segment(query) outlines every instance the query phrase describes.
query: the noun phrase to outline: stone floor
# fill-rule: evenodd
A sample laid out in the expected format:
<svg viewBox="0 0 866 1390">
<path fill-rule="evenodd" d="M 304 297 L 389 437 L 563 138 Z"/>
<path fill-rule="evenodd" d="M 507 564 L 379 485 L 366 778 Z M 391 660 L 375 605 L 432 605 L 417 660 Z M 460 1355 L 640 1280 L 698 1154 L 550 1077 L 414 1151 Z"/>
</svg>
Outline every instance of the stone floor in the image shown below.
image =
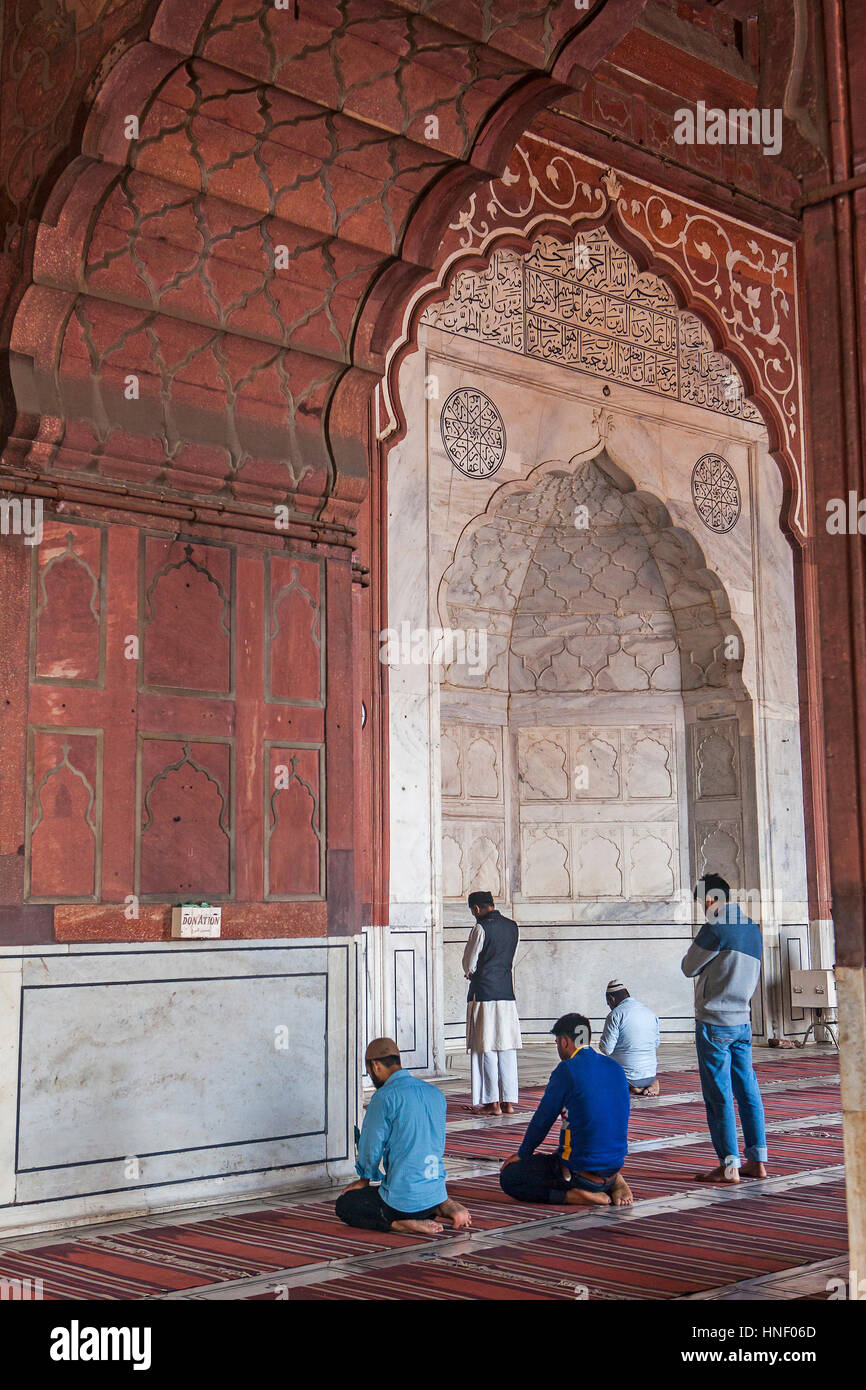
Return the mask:
<svg viewBox="0 0 866 1390">
<path fill-rule="evenodd" d="M 658 1100 L 635 1100 L 628 1172 L 638 1200 L 630 1211 L 520 1206 L 505 1199 L 498 1186 L 498 1148 L 516 1148 L 530 1113 L 482 1119 L 461 1113 L 458 1102 L 468 1088 L 468 1059 L 463 1052 L 450 1055 L 447 1077 L 439 1083 L 449 1099 L 448 1143 L 478 1145 L 480 1154 L 446 1156 L 450 1189 L 473 1210 L 472 1234 L 446 1234 L 432 1239 L 348 1232 L 333 1216 L 334 1190 L 293 1193 L 69 1230 L 0 1240 L 0 1279 L 42 1278 L 45 1298 L 248 1300 L 359 1298 L 539 1299 L 581 1296 L 734 1300 L 827 1298 L 828 1279 L 847 1277 L 840 1111 L 834 1049 L 828 1047 L 781 1051 L 757 1048 L 755 1055 L 768 1112 L 771 1175 L 767 1181 L 726 1189 L 701 1187 L 690 1181 L 693 1168 L 708 1165 L 707 1135 L 694 1078 L 695 1056 L 690 1039 L 662 1044 L 658 1070 L 669 1074 L 666 1091 Z M 543 1086 L 557 1059 L 552 1043 L 527 1046 L 520 1056 L 521 1089 Z"/>
</svg>

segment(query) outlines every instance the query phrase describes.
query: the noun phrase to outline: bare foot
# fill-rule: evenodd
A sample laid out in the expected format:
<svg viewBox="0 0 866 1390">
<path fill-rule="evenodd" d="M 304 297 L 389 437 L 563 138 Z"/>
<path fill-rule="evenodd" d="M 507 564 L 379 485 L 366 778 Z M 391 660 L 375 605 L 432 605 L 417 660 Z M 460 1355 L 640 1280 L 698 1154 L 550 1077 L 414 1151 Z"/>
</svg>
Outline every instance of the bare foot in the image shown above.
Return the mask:
<svg viewBox="0 0 866 1390">
<path fill-rule="evenodd" d="M 516 1113 L 516 1105 L 509 1102 L 502 1102 L 501 1109 L 502 1114 L 509 1115 Z"/>
<path fill-rule="evenodd" d="M 617 1177 L 616 1181 L 610 1195 L 613 1206 L 628 1206 L 633 1205 L 633 1194 L 621 1172 Z"/>
<path fill-rule="evenodd" d="M 497 1116 L 501 1116 L 503 1112 L 498 1101 L 484 1107 L 484 1113 Z"/>
<path fill-rule="evenodd" d="M 752 1178 L 765 1178 L 768 1176 L 766 1167 L 764 1163 L 756 1160 L 745 1160 L 739 1171 L 741 1176 Z"/>
<path fill-rule="evenodd" d="M 418 1220 L 409 1218 L 392 1222 L 390 1229 L 395 1232 L 412 1235 L 428 1235 L 441 1234 L 444 1228 L 441 1223 L 431 1220 Z"/>
<path fill-rule="evenodd" d="M 438 1206 L 438 1213 L 456 1229 L 468 1229 L 471 1225 L 471 1214 L 467 1209 L 457 1202 L 449 1198 Z"/>
<path fill-rule="evenodd" d="M 695 1181 L 705 1183 L 734 1185 L 739 1183 L 739 1171 L 734 1168 L 726 1168 L 720 1165 L 711 1171 L 695 1174 Z"/>
<path fill-rule="evenodd" d="M 645 1096 L 657 1096 L 660 1092 L 660 1086 L 657 1077 L 651 1084 L 639 1093 Z"/>
<path fill-rule="evenodd" d="M 572 1186 L 566 1193 L 566 1203 L 573 1205 L 611 1205 L 611 1198 L 607 1193 L 599 1192 L 592 1192 Z"/>
</svg>

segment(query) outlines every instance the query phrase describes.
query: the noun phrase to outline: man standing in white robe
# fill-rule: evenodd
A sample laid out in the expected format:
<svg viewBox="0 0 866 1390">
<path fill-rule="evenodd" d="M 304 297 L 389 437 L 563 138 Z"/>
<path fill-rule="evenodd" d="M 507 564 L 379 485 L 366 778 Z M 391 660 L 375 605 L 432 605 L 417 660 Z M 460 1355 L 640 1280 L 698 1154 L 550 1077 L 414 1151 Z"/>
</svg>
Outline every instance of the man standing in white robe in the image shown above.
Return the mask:
<svg viewBox="0 0 866 1390">
<path fill-rule="evenodd" d="M 517 924 L 496 911 L 491 893 L 480 891 L 469 894 L 468 905 L 476 920 L 465 949 L 462 963 L 465 976 L 470 980 L 467 1009 L 467 1049 L 471 1056 L 471 1113 L 497 1115 L 514 1113 L 518 1097 L 517 1049 L 523 1048 L 513 984 L 513 961 L 520 934 Z"/>
</svg>

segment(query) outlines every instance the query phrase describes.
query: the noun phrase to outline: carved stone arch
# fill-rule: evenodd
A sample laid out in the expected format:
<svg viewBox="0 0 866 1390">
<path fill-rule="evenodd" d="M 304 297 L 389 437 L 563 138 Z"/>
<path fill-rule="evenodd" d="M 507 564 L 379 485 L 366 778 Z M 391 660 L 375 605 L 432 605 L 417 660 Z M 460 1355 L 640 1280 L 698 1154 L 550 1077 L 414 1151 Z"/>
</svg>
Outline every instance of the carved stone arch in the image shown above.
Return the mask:
<svg viewBox="0 0 866 1390">
<path fill-rule="evenodd" d="M 398 375 L 403 359 L 414 350 L 423 313 L 447 296 L 460 271 L 487 268 L 496 250 L 512 248 L 526 254 L 543 234 L 568 242 L 578 233 L 602 228 L 634 259 L 640 270 L 661 280 L 673 294 L 678 308 L 696 316 L 709 334 L 715 350 L 730 358 L 742 379 L 747 399 L 755 406 L 767 430 L 769 450 L 780 470 L 783 486 L 782 521 L 788 535 L 803 547 L 808 531 L 799 376 L 796 365 L 799 343 L 794 301 L 793 246 L 757 232 L 740 247 L 734 227 L 742 240 L 747 229 L 586 159 L 557 147 L 546 173 L 556 161 L 580 163 L 593 182 L 575 180 L 575 196 L 555 209 L 536 211 L 537 176 L 528 205 L 509 214 L 509 223 L 495 228 L 479 214 L 474 192 L 444 241 L 436 277 L 418 285 L 407 302 L 399 324 L 395 310 L 393 340 L 377 402 L 377 437 L 391 445 L 405 435 L 406 417 L 399 396 Z M 684 246 L 664 233 L 675 221 L 672 205 L 687 228 L 692 241 Z M 498 191 L 522 178 L 507 173 L 505 179 L 490 183 L 492 215 L 500 206 Z M 744 262 L 768 284 L 752 287 L 738 268 Z M 525 150 L 518 144 L 511 158 L 530 167 Z M 640 190 L 643 199 L 628 198 L 626 185 Z M 768 314 L 774 321 L 765 331 L 760 319 Z"/>
<path fill-rule="evenodd" d="M 440 624 L 447 629 L 453 622 L 449 592 L 461 556 L 476 534 L 501 515 L 503 507 L 512 499 L 527 497 L 546 479 L 556 475 L 574 476 L 586 464 L 595 466 L 626 499 L 633 499 L 634 506 L 629 509 L 631 523 L 648 536 L 660 528 L 682 549 L 689 573 L 705 590 L 720 641 L 733 636 L 737 641 L 738 658 L 725 658 L 723 653 L 714 659 L 717 665 L 724 663 L 724 680 L 713 683 L 726 685 L 734 699 L 749 698 L 743 686 L 742 674 L 745 646 L 741 630 L 732 617 L 730 604 L 725 587 L 718 575 L 708 566 L 704 552 L 696 537 L 684 527 L 676 525 L 662 499 L 648 490 L 637 490 L 610 443 L 600 441 L 572 457 L 566 464 L 558 460 L 548 460 L 534 468 L 525 478 L 504 483 L 492 493 L 483 512 L 466 523 L 455 547 L 454 558 L 439 580 L 437 605 Z M 512 612 L 512 619 L 519 600 L 518 594 Z M 678 637 L 684 635 L 678 627 Z"/>
<path fill-rule="evenodd" d="M 31 490 L 50 487 L 57 472 L 70 498 L 84 489 L 104 500 L 122 478 L 125 498 L 169 504 L 195 499 L 209 523 L 244 514 L 247 529 L 265 529 L 274 505 L 290 505 L 300 534 L 347 547 L 369 478 L 370 404 L 389 343 L 390 314 L 435 266 L 444 227 L 474 191 L 504 172 L 515 142 L 554 98 L 575 90 L 639 19 L 647 0 L 591 0 L 587 10 L 536 5 L 504 13 L 493 26 L 479 9 L 360 0 L 329 8 L 302 0 L 290 12 L 213 0 L 161 0 L 147 35 L 123 52 L 97 83 L 79 154 L 58 178 L 41 217 L 27 289 L 20 285 L 12 338 L 12 386 L 16 409 L 4 463 Z M 289 282 L 275 276 L 276 250 L 288 248 Z M 131 374 L 141 389 L 132 406 L 123 399 L 123 381 Z M 423 126 L 432 110 L 439 123 L 434 137 Z"/>
</svg>

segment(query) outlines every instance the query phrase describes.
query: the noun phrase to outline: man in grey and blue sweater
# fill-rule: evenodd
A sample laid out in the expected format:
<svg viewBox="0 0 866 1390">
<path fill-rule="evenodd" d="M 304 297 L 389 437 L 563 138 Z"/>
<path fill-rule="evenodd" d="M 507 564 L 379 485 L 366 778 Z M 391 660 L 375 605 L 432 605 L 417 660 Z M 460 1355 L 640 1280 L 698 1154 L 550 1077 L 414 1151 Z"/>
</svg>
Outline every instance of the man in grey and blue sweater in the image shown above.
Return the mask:
<svg viewBox="0 0 866 1390">
<path fill-rule="evenodd" d="M 695 889 L 695 901 L 702 899 L 707 918 L 682 961 L 681 968 L 686 977 L 695 978 L 696 1049 L 710 1135 L 720 1162 L 716 1169 L 695 1175 L 698 1181 L 717 1183 L 738 1183 L 741 1177 L 766 1178 L 767 1149 L 763 1105 L 753 1066 L 750 1001 L 760 978 L 762 943 L 760 927 L 730 902 L 730 887 L 721 876 L 708 873 Z M 741 1165 L 734 1107 L 735 1098 L 743 1130 L 746 1162 Z"/>
</svg>

